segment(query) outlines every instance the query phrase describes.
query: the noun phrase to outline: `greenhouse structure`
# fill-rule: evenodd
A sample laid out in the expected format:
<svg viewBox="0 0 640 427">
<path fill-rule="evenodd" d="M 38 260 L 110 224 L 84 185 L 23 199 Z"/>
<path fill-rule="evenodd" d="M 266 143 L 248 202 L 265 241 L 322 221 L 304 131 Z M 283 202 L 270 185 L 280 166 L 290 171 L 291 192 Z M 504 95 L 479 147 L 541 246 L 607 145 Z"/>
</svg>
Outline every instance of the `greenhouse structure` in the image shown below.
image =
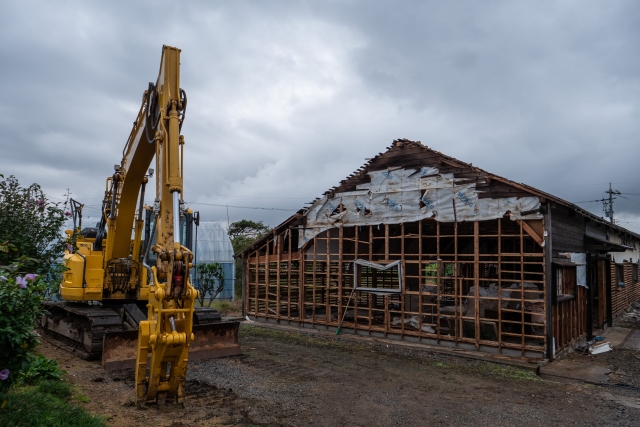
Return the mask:
<svg viewBox="0 0 640 427">
<path fill-rule="evenodd" d="M 233 257 L 234 253 L 232 245 L 226 229 L 220 222 L 201 222 L 197 229 L 195 238 L 197 242 L 194 248 L 196 265 L 206 263 L 219 262 L 222 266 L 225 277 L 223 291 L 215 298 L 222 300 L 234 300 L 235 266 Z M 192 275 L 195 287 L 198 287 L 198 278 L 194 271 Z"/>
</svg>

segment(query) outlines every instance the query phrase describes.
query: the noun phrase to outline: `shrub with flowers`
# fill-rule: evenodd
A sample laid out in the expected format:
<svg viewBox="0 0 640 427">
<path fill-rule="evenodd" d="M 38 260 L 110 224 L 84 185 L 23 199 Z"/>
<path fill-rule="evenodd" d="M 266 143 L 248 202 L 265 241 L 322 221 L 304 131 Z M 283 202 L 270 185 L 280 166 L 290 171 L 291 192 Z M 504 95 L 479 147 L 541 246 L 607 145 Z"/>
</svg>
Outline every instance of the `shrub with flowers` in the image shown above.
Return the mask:
<svg viewBox="0 0 640 427">
<path fill-rule="evenodd" d="M 45 286 L 41 278 L 32 273 L 23 273 L 24 268 L 36 264 L 34 259 L 22 258 L 17 262 L 0 268 L 0 350 L 0 405 L 3 401 L 10 386 L 18 381 L 20 377 L 20 372 L 28 367 L 33 357 L 32 352 L 38 343 L 38 338 L 34 330 L 36 320 L 41 312 L 41 294 Z"/>
<path fill-rule="evenodd" d="M 60 230 L 64 222 L 64 212 L 55 204 L 48 202 L 37 183 L 23 189 L 15 177 L 5 178 L 0 174 L 0 251 L 0 408 L 7 404 L 6 396 L 11 385 L 22 382 L 30 382 L 40 379 L 59 379 L 60 373 L 56 363 L 33 353 L 39 341 L 34 329 L 41 314 L 41 302 L 58 287 L 63 269 L 59 261 L 63 251 L 64 243 Z"/>
<path fill-rule="evenodd" d="M 6 179 L 0 174 L 0 265 L 8 265 L 23 256 L 40 260 L 31 273 L 43 276 L 45 283 L 57 289 L 61 274 L 61 267 L 60 258 L 64 250 L 65 238 L 61 233 L 61 229 L 65 222 L 65 212 L 59 204 L 50 202 L 37 184 L 33 184 L 27 187 L 22 187 L 14 176 L 10 176 Z"/>
</svg>

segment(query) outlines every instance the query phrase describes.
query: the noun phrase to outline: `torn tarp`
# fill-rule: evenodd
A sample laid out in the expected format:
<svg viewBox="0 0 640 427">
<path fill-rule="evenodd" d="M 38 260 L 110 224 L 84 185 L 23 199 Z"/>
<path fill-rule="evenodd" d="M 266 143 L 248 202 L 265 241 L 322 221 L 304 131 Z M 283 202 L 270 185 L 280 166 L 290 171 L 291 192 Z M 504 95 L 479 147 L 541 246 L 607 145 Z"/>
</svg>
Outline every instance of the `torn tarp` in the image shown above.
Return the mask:
<svg viewBox="0 0 640 427">
<path fill-rule="evenodd" d="M 588 288 L 587 281 L 587 258 L 586 253 L 560 253 L 561 256 L 569 257 L 572 263 L 576 264 L 576 284 L 581 287 Z"/>
<path fill-rule="evenodd" d="M 537 210 L 540 205 L 539 197 L 505 198 L 480 198 L 474 183 L 468 183 L 467 179 L 455 178 L 453 174 L 439 174 L 436 167 L 423 167 L 419 169 L 401 169 L 376 171 L 370 172 L 371 182 L 357 186 L 357 190 L 333 194 L 330 198 L 326 195 L 316 201 L 306 213 L 307 223 L 299 242 L 300 246 L 328 228 L 356 225 L 394 224 L 431 218 L 441 222 L 474 221 L 501 218 L 507 213 L 512 220 L 533 219 L 541 219 L 542 215 Z"/>
</svg>

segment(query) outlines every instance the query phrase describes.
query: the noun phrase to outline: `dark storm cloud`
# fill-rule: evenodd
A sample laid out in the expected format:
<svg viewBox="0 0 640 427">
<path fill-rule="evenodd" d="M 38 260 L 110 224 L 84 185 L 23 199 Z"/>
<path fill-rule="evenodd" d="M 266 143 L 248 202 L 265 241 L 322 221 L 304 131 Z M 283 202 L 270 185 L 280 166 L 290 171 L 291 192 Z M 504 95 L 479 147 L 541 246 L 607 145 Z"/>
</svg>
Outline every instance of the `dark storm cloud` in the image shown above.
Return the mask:
<svg viewBox="0 0 640 427">
<path fill-rule="evenodd" d="M 60 198 L 67 187 L 96 214 L 107 176 L 118 161 L 148 81 L 156 80 L 162 43 L 182 48 L 181 83 L 189 95 L 188 117 L 183 129 L 186 139 L 186 198 L 209 220 L 227 220 L 226 210 L 210 204 L 287 209 L 292 211 L 229 209 L 230 221 L 244 217 L 263 220 L 274 225 L 332 186 L 391 143 L 394 138 L 407 137 L 502 176 L 532 185 L 574 202 L 600 199 L 610 180 L 628 198 L 616 200 L 616 213 L 626 227 L 640 232 L 640 192 L 638 126 L 640 6 L 633 2 L 560 2 L 456 2 L 171 2 L 23 2 L 6 5 L 0 18 L 0 91 L 0 173 L 17 175 L 23 183 L 40 182 L 51 196 Z M 580 204 L 601 215 L 600 203 Z"/>
</svg>

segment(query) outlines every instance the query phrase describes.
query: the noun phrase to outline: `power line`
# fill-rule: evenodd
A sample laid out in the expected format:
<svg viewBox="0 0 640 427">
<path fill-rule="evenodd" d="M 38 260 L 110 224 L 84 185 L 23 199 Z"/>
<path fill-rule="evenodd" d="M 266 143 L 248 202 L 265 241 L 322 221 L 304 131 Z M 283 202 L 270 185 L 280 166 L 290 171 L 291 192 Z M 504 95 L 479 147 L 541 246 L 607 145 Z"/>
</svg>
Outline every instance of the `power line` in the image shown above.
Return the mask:
<svg viewBox="0 0 640 427">
<path fill-rule="evenodd" d="M 189 202 L 186 204 L 193 205 L 203 205 L 221 207 L 238 208 L 243 209 L 266 210 L 287 211 L 289 212 L 296 211 L 296 209 L 268 208 L 262 207 L 255 207 L 241 206 L 221 204 L 204 203 L 196 202 Z"/>
<path fill-rule="evenodd" d="M 255 196 L 233 195 L 227 195 L 212 193 L 199 193 L 185 192 L 185 195 L 202 195 L 206 196 L 227 197 L 253 198 L 270 199 L 295 200 L 307 200 L 309 197 L 283 197 L 261 196 Z"/>
</svg>

